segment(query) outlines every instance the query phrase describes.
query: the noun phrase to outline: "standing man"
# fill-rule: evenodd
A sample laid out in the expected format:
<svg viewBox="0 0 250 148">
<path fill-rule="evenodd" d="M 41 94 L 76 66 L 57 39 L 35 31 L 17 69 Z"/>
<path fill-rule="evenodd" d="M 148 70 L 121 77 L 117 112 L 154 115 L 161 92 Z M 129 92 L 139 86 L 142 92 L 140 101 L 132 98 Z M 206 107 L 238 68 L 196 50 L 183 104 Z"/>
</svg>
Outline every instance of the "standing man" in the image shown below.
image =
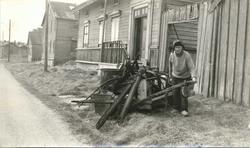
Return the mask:
<svg viewBox="0 0 250 148">
<path fill-rule="evenodd" d="M 173 42 L 174 50 L 175 51 L 171 53 L 169 59 L 169 72 L 170 80 L 172 80 L 173 85 L 180 83 L 186 80 L 186 81 L 191 80 L 196 81 L 195 70 L 194 62 L 193 61 L 190 54 L 186 51 L 183 49 L 185 49 L 184 46 L 181 41 L 177 40 L 178 41 Z M 188 98 L 182 95 L 181 90 L 181 88 L 180 88 L 173 90 L 173 112 L 179 112 L 184 116 L 188 116 Z"/>
</svg>

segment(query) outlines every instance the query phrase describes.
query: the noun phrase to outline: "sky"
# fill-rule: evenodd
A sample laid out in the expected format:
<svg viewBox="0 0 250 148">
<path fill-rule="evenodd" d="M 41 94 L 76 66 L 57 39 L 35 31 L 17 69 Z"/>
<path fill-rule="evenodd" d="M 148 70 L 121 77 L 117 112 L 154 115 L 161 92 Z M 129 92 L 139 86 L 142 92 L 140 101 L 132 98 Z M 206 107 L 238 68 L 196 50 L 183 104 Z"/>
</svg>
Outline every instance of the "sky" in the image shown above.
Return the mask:
<svg viewBox="0 0 250 148">
<path fill-rule="evenodd" d="M 28 32 L 33 30 L 34 29 L 41 27 L 41 25 L 43 17 L 45 10 L 45 0 L 0 0 L 0 40 L 9 40 L 9 20 L 11 20 L 11 41 L 16 41 L 27 42 L 28 34 Z M 71 3 L 79 4 L 85 1 L 85 0 L 52 0 L 54 1 L 66 2 Z"/>
</svg>

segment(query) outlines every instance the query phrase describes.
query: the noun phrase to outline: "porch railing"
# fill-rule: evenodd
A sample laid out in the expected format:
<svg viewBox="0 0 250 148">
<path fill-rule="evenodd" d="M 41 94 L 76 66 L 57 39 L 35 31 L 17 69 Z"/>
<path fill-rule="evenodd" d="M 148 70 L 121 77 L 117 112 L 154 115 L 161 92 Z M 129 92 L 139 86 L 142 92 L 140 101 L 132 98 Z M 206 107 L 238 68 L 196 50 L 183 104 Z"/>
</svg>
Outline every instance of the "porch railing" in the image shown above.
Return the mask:
<svg viewBox="0 0 250 148">
<path fill-rule="evenodd" d="M 101 58 L 101 62 L 108 63 L 123 63 L 125 59 L 126 56 L 127 44 L 123 44 L 122 41 L 114 41 L 110 42 L 104 42 L 102 47 Z"/>
<path fill-rule="evenodd" d="M 104 42 L 103 45 L 104 46 L 98 45 L 102 47 L 100 47 L 92 48 L 78 48 L 76 54 L 76 59 L 80 61 L 96 62 L 111 63 L 115 64 L 119 63 L 123 63 L 125 59 L 126 53 L 125 53 L 127 49 L 127 44 L 123 44 L 122 41 L 113 41 L 111 42 Z M 103 48 L 102 51 L 101 53 L 101 48 Z"/>
<path fill-rule="evenodd" d="M 100 48 L 96 47 L 98 48 L 93 48 L 81 49 L 77 49 L 76 58 L 78 60 L 84 61 L 95 62 L 100 62 Z"/>
</svg>

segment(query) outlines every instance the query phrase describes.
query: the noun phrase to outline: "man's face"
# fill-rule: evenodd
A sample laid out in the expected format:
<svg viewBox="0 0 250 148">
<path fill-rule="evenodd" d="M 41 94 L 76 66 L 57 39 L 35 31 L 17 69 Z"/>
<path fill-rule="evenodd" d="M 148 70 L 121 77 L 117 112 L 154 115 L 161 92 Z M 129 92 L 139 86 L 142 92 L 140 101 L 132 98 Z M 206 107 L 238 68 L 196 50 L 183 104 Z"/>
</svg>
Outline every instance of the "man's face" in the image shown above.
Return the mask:
<svg viewBox="0 0 250 148">
<path fill-rule="evenodd" d="M 183 47 L 181 46 L 175 46 L 175 51 L 178 55 L 179 54 L 182 52 Z"/>
</svg>

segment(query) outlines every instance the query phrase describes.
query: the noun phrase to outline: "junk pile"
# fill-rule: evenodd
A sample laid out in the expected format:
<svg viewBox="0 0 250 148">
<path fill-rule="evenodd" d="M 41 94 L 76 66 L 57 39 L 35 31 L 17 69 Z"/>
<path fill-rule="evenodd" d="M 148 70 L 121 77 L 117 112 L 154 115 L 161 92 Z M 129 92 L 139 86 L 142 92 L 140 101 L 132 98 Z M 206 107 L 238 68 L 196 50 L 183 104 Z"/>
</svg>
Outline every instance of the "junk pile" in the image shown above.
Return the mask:
<svg viewBox="0 0 250 148">
<path fill-rule="evenodd" d="M 70 102 L 76 103 L 80 106 L 86 103 L 94 103 L 95 107 L 95 111 L 102 116 L 96 124 L 96 128 L 100 129 L 109 118 L 116 119 L 119 123 L 123 122 L 127 114 L 130 112 L 138 110 L 151 110 L 157 103 L 166 106 L 170 103 L 173 90 L 180 87 L 187 87 L 196 83 L 192 81 L 188 81 L 174 85 L 169 84 L 169 78 L 167 74 L 161 73 L 156 69 L 153 69 L 146 66 L 139 67 L 137 61 L 132 62 L 128 58 L 123 65 L 119 70 L 103 69 L 101 79 L 101 81 L 105 81 L 84 100 L 74 100 Z"/>
</svg>

